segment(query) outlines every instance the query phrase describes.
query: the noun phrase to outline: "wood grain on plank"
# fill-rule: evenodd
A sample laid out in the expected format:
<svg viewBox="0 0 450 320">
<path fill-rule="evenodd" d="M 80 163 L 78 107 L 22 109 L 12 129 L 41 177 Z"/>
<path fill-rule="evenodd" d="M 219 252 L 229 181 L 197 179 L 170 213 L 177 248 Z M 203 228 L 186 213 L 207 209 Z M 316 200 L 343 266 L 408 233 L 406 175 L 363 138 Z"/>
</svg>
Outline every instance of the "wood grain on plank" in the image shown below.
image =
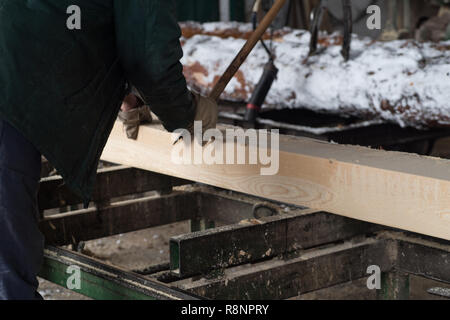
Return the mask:
<svg viewBox="0 0 450 320">
<path fill-rule="evenodd" d="M 116 123 L 102 156 L 104 160 L 182 178 L 290 204 L 299 205 L 348 217 L 450 240 L 450 161 L 441 159 L 358 147 L 332 144 L 305 138 L 286 136 L 280 136 L 279 172 L 272 176 L 261 176 L 260 170 L 263 165 L 178 165 L 173 163 L 171 159 L 173 136 L 157 126 L 147 126 L 141 127 L 137 142 L 127 139 L 120 123 Z"/>
</svg>

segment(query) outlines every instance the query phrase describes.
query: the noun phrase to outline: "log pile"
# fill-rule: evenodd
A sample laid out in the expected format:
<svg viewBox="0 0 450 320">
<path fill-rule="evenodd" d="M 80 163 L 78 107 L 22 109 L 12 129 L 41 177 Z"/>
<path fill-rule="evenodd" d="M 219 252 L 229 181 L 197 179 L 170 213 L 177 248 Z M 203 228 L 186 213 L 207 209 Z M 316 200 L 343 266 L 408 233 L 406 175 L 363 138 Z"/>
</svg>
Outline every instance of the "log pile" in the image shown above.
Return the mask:
<svg viewBox="0 0 450 320">
<path fill-rule="evenodd" d="M 353 36 L 351 59 L 345 63 L 340 53 L 343 38 L 338 34 L 322 34 L 319 41 L 322 53 L 308 58 L 310 33 L 306 31 L 286 28 L 273 33 L 273 48 L 276 58 L 275 64 L 280 70 L 278 78 L 268 96 L 264 108 L 304 108 L 315 111 L 344 116 L 354 116 L 364 119 L 379 119 L 405 126 L 420 128 L 431 127 L 450 127 L 450 42 L 430 43 L 421 43 L 410 40 L 379 42 Z M 185 55 L 182 60 L 185 75 L 190 87 L 204 94 L 209 92 L 252 32 L 251 25 L 235 23 L 208 23 L 204 24 L 190 23 L 181 24 L 183 34 L 182 43 Z M 268 61 L 268 57 L 262 46 L 258 45 L 222 95 L 222 99 L 232 101 L 247 102 L 262 73 L 264 64 Z M 270 39 L 270 33 L 266 33 L 265 38 Z"/>
</svg>

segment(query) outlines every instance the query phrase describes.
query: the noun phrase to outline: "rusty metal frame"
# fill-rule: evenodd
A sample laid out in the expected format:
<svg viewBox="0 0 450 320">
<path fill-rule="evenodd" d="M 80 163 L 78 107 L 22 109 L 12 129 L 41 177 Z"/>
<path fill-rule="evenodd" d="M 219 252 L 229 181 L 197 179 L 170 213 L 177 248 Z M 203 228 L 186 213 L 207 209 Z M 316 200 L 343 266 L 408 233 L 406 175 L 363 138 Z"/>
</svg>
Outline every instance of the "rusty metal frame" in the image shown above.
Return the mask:
<svg viewBox="0 0 450 320">
<path fill-rule="evenodd" d="M 69 275 L 63 271 L 70 265 L 79 265 L 86 280 L 83 293 L 96 299 L 196 299 L 200 297 L 212 299 L 284 299 L 366 277 L 369 264 L 378 265 L 383 273 L 383 288 L 378 295 L 380 299 L 406 299 L 409 293 L 409 275 L 416 275 L 450 284 L 450 242 L 413 234 L 305 208 L 288 206 L 215 188 L 194 185 L 172 189 L 192 182 L 123 167 L 100 169 L 94 207 L 47 215 L 39 223 L 47 241 L 44 267 L 40 275 L 63 286 Z M 142 270 L 128 271 L 113 267 L 79 253 L 54 246 L 72 244 L 75 249 L 80 242 L 184 220 L 192 220 L 197 227 L 196 232 L 174 237 L 170 240 L 171 259 L 170 264 L 151 266 Z M 80 202 L 62 187 L 60 177 L 43 178 L 40 197 L 42 208 L 72 205 Z"/>
</svg>

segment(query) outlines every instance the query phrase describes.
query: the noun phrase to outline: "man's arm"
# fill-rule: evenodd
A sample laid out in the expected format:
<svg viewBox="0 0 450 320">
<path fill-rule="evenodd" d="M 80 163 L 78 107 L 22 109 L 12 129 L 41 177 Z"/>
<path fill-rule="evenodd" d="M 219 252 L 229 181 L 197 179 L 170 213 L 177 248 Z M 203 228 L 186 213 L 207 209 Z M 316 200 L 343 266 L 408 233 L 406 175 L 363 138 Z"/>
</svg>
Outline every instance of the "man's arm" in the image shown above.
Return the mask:
<svg viewBox="0 0 450 320">
<path fill-rule="evenodd" d="M 176 19 L 175 0 L 142 0 L 130 1 L 114 0 L 115 12 L 117 47 L 123 68 L 128 81 L 136 88 L 140 95 L 162 122 L 165 128 L 170 131 L 180 128 L 187 128 L 192 125 L 196 112 L 196 104 L 192 95 L 187 88 L 185 79 L 182 72 L 182 66 L 179 61 L 183 56 L 180 40 L 181 32 Z"/>
</svg>

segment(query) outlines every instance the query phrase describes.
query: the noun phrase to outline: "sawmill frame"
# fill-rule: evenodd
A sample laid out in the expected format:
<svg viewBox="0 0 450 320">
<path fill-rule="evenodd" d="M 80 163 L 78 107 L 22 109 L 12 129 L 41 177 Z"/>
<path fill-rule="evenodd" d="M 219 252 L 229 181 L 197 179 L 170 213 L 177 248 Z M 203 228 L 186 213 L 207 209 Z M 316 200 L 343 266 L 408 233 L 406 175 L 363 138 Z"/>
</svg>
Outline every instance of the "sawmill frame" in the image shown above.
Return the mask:
<svg viewBox="0 0 450 320">
<path fill-rule="evenodd" d="M 189 181 L 151 172 L 120 166 L 114 166 L 99 170 L 94 195 L 94 205 L 87 209 L 77 209 L 81 202 L 65 188 L 60 177 L 42 178 L 39 203 L 43 211 L 40 226 L 46 238 L 45 261 L 40 276 L 65 287 L 69 275 L 66 271 L 69 266 L 78 266 L 81 271 L 81 290 L 73 290 L 94 299 L 287 299 L 303 294 L 368 277 L 367 266 L 378 265 L 382 272 L 382 289 L 377 291 L 378 299 L 407 299 L 409 295 L 409 275 L 416 275 L 449 284 L 450 245 L 448 241 L 419 235 L 303 207 L 289 205 L 215 188 L 196 185 Z M 138 270 L 124 270 L 104 263 L 77 251 L 85 241 L 186 220 L 191 220 L 192 233 L 172 237 L 170 244 L 170 265 L 157 265 Z M 44 209 L 68 207 L 72 209 L 63 213 L 48 215 Z M 61 245 L 71 245 L 74 250 L 62 249 Z M 120 198 L 131 194 L 133 199 Z"/>
</svg>

